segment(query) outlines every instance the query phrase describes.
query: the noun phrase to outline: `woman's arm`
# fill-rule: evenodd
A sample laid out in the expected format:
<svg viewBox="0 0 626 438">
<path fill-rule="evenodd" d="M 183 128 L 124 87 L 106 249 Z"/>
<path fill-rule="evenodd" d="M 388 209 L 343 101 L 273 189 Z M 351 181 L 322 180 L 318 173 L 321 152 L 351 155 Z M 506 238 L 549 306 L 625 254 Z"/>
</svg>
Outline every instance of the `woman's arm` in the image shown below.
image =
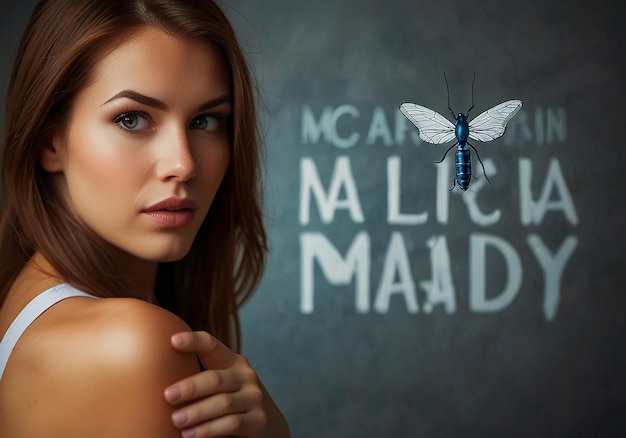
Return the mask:
<svg viewBox="0 0 626 438">
<path fill-rule="evenodd" d="M 165 398 L 174 406 L 194 402 L 175 412 L 172 418 L 175 425 L 183 430 L 183 438 L 203 438 L 234 435 L 252 438 L 289 438 L 290 434 L 284 417 L 258 378 L 256 373 L 244 357 L 235 353 L 206 332 L 183 332 L 172 337 L 172 347 L 181 352 L 197 354 L 206 370 L 176 383 L 165 390 Z"/>
<path fill-rule="evenodd" d="M 58 377 L 64 381 L 59 387 L 64 389 L 65 393 L 56 395 L 64 404 L 63 412 L 70 418 L 58 417 L 58 423 L 66 422 L 67 436 L 138 437 L 150 437 L 169 438 L 180 437 L 180 433 L 171 423 L 172 408 L 163 400 L 161 388 L 200 371 L 195 355 L 176 352 L 170 347 L 170 337 L 176 332 L 189 329 L 178 317 L 160 308 L 138 300 L 126 299 L 105 299 L 93 305 L 100 307 L 91 313 L 96 315 L 87 326 L 83 326 L 71 349 L 71 356 L 65 359 L 68 368 Z"/>
</svg>

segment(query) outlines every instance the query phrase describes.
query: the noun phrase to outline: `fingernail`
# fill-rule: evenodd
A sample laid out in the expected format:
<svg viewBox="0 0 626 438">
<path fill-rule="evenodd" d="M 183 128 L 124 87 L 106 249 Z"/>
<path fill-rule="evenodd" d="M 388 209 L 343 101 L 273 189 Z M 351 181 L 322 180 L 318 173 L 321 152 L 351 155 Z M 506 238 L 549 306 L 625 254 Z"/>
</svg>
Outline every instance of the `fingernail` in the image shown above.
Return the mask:
<svg viewBox="0 0 626 438">
<path fill-rule="evenodd" d="M 175 426 L 181 426 L 185 424 L 188 420 L 188 415 L 184 412 L 175 412 L 172 416 L 172 420 Z"/>
<path fill-rule="evenodd" d="M 166 399 L 170 402 L 174 402 L 178 401 L 181 397 L 182 395 L 181 390 L 177 387 L 172 387 L 167 389 L 166 388 L 165 395 Z"/>
<path fill-rule="evenodd" d="M 173 345 L 178 346 L 183 346 L 184 344 L 184 340 L 183 336 L 179 335 L 173 335 L 171 339 Z"/>
<path fill-rule="evenodd" d="M 185 438 L 195 438 L 197 435 L 196 429 L 189 429 L 182 432 L 182 437 Z"/>
</svg>

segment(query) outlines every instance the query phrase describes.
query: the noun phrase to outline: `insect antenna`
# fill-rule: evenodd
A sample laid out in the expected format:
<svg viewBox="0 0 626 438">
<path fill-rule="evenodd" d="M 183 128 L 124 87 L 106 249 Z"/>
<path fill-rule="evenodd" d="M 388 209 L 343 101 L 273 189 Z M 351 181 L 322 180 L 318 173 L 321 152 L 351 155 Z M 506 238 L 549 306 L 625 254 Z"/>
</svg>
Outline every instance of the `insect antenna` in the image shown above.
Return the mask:
<svg viewBox="0 0 626 438">
<path fill-rule="evenodd" d="M 473 75 L 472 88 L 472 105 L 467 111 L 466 116 L 469 116 L 469 112 L 474 108 L 474 88 L 476 72 L 474 71 Z"/>
<path fill-rule="evenodd" d="M 455 121 L 457 120 L 457 117 L 453 110 L 451 108 L 450 100 L 450 96 L 449 87 L 445 70 L 444 71 L 444 79 L 446 84 L 448 103 L 448 108 L 452 115 Z"/>
</svg>

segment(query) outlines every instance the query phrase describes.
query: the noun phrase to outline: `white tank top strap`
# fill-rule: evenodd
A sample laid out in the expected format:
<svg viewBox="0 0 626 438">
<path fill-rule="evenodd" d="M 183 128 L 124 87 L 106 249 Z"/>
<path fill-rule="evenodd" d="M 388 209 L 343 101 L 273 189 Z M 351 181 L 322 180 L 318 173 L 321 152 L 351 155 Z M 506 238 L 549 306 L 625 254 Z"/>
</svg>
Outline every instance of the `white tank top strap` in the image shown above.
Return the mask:
<svg viewBox="0 0 626 438">
<path fill-rule="evenodd" d="M 14 348 L 19 339 L 24 332 L 38 317 L 55 304 L 65 299 L 73 297 L 82 297 L 99 298 L 80 290 L 68 284 L 60 284 L 43 292 L 33 299 L 19 314 L 9 327 L 0 344 L 0 379 L 1 379 L 7 363 Z"/>
</svg>

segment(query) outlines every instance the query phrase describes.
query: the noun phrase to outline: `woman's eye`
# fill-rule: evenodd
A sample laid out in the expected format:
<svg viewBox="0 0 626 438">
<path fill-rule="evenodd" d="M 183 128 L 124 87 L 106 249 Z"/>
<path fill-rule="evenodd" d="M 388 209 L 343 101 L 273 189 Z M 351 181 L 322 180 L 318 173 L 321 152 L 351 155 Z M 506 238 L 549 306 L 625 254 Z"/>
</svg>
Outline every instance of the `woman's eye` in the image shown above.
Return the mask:
<svg viewBox="0 0 626 438">
<path fill-rule="evenodd" d="M 144 116 L 138 113 L 131 112 L 127 112 L 119 115 L 114 119 L 114 123 L 118 125 L 122 129 L 128 131 L 136 131 L 144 129 L 149 127 L 149 123 Z"/>
<path fill-rule="evenodd" d="M 191 128 L 196 129 L 210 131 L 214 131 L 219 129 L 224 124 L 220 117 L 208 115 L 202 115 L 197 117 L 192 121 Z"/>
</svg>

